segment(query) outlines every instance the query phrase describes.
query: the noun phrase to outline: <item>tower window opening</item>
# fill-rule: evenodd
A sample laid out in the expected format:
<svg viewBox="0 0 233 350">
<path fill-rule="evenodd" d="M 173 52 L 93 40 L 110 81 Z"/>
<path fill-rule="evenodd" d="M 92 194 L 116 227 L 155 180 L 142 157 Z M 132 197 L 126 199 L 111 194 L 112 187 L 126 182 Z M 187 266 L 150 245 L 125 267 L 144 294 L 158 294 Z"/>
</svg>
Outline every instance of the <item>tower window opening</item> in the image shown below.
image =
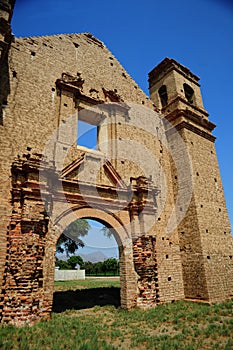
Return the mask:
<svg viewBox="0 0 233 350">
<path fill-rule="evenodd" d="M 168 102 L 168 98 L 167 89 L 165 85 L 163 85 L 159 88 L 158 92 L 159 94 L 162 107 L 165 107 L 166 106 Z"/>
<path fill-rule="evenodd" d="M 185 83 L 183 84 L 185 96 L 187 100 L 189 103 L 193 103 L 194 91 L 188 84 Z"/>
</svg>

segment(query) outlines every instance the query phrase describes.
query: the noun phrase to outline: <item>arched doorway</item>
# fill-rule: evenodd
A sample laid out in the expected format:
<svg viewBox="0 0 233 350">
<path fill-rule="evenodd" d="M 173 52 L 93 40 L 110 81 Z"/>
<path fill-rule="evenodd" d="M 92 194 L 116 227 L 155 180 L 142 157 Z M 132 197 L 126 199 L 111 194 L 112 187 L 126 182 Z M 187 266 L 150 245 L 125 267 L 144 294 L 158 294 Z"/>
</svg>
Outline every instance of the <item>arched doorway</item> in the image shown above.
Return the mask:
<svg viewBox="0 0 233 350">
<path fill-rule="evenodd" d="M 158 294 L 156 248 L 156 239 L 153 235 L 147 234 L 149 224 L 154 222 L 156 188 L 151 186 L 150 181 L 142 177 L 130 179 L 132 184 L 128 187 L 121 183 L 120 178 L 110 163 L 106 162 L 106 170 L 112 180 L 112 184 L 93 183 L 76 180 L 75 169 L 83 162 L 84 158 L 73 163 L 60 174 L 53 168 L 49 162 L 41 161 L 41 156 L 36 153 L 35 157 L 27 157 L 16 161 L 12 167 L 12 213 L 8 236 L 8 252 L 3 284 L 5 292 L 2 301 L 0 312 L 1 321 L 16 325 L 31 324 L 43 317 L 48 317 L 52 310 L 53 300 L 56 244 L 64 228 L 76 219 L 87 218 L 92 218 L 104 223 L 112 229 L 120 251 L 120 265 L 121 307 L 129 309 L 138 306 L 154 306 L 158 301 Z"/>
<path fill-rule="evenodd" d="M 74 214 L 77 219 L 91 219 L 96 220 L 111 228 L 113 234 L 119 249 L 120 273 L 120 303 L 121 307 L 130 309 L 136 305 L 137 291 L 137 275 L 134 268 L 131 233 L 126 230 L 127 225 L 115 214 L 107 212 L 106 210 L 87 207 L 79 208 L 75 206 L 59 217 L 56 223 L 56 227 L 68 225 L 74 220 Z M 52 228 L 48 231 L 47 242 L 45 249 L 45 259 L 44 264 L 45 268 L 44 273 L 46 276 L 45 281 L 48 281 L 44 286 L 45 291 L 49 299 L 48 301 L 51 306 L 53 303 L 53 295 L 54 273 L 55 258 L 52 263 L 51 259 L 54 254 L 56 248 L 56 244 L 61 232 L 55 230 Z"/>
<path fill-rule="evenodd" d="M 55 285 L 53 297 L 53 312 L 58 313 L 68 310 L 77 310 L 101 306 L 111 305 L 116 307 L 120 307 L 120 285 L 119 252 L 119 248 L 113 235 L 113 229 L 104 225 L 102 222 L 88 218 L 76 220 L 67 228 L 63 232 L 58 242 L 56 252 Z"/>
</svg>

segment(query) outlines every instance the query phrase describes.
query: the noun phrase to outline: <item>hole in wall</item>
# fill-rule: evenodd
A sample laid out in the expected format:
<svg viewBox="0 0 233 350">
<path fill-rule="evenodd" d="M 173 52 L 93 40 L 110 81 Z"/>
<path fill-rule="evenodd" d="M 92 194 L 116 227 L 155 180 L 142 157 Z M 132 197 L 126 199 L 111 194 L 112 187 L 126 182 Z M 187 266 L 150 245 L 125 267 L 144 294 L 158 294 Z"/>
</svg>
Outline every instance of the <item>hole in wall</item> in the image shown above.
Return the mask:
<svg viewBox="0 0 233 350">
<path fill-rule="evenodd" d="M 78 120 L 78 132 L 77 145 L 86 147 L 92 149 L 98 149 L 98 127 L 97 125 L 93 125 L 83 121 Z"/>
<path fill-rule="evenodd" d="M 166 106 L 168 102 L 168 98 L 167 89 L 166 85 L 162 85 L 159 89 L 158 92 L 160 99 L 160 100 L 162 107 L 165 107 Z"/>
<path fill-rule="evenodd" d="M 56 250 L 56 268 L 55 277 L 59 280 L 59 269 L 63 275 L 67 272 L 63 270 L 81 270 L 85 269 L 86 276 L 101 277 L 101 280 L 89 279 L 89 287 L 85 289 L 80 289 L 80 284 L 82 287 L 82 280 L 77 281 L 77 284 L 73 282 L 69 287 L 69 281 L 55 281 L 55 291 L 53 299 L 53 312 L 58 313 L 73 309 L 79 310 L 93 307 L 97 305 L 101 306 L 112 305 L 116 307 L 120 307 L 120 282 L 119 278 L 120 272 L 119 257 L 121 250 L 117 245 L 115 234 L 107 224 L 93 218 L 87 218 L 74 221 L 64 230 L 57 243 Z M 110 282 L 104 278 L 112 276 Z M 88 283 L 84 280 L 84 287 Z M 84 273 L 80 271 L 81 277 Z"/>
<path fill-rule="evenodd" d="M 193 103 L 194 91 L 191 86 L 187 85 L 189 84 L 184 83 L 183 85 L 185 96 L 187 100 L 189 103 Z"/>
</svg>

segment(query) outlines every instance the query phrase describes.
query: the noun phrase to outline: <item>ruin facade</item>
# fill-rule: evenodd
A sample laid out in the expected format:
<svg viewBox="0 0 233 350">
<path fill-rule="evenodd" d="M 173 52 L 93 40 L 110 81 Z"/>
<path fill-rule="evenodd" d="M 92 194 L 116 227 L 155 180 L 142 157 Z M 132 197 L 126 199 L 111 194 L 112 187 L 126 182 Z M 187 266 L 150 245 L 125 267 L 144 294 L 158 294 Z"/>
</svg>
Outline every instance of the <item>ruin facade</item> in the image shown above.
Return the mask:
<svg viewBox="0 0 233 350">
<path fill-rule="evenodd" d="M 56 243 L 66 226 L 74 220 L 81 218 L 93 218 L 105 224 L 112 230 L 119 247 L 121 292 L 121 306 L 129 309 L 135 307 L 152 307 L 158 304 L 186 299 L 219 302 L 233 296 L 233 243 L 212 132 L 215 126 L 209 119 L 203 105 L 198 77 L 187 68 L 172 59 L 166 58 L 149 73 L 150 99 L 138 86 L 102 42 L 89 33 L 12 39 L 10 24 L 14 1 L 2 1 L 0 7 L 1 38 L 0 101 L 0 156 L 1 172 L 0 195 L 0 321 L 16 325 L 31 324 L 43 317 L 48 317 L 52 311 Z M 78 145 L 77 135 L 80 119 L 97 129 L 95 150 Z"/>
</svg>

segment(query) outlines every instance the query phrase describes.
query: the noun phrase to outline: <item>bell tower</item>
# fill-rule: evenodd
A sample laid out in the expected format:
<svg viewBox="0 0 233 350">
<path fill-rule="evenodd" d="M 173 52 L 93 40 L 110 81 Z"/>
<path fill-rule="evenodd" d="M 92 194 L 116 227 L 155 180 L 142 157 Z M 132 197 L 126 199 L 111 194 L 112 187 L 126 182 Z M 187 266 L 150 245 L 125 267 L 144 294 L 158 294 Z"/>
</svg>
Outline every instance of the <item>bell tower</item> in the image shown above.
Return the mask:
<svg viewBox="0 0 233 350">
<path fill-rule="evenodd" d="M 203 105 L 199 82 L 199 78 L 187 68 L 172 59 L 166 58 L 149 73 L 149 86 L 151 99 L 160 109 L 164 116 L 182 137 L 189 155 L 192 169 L 192 184 L 184 183 L 183 188 L 192 186 L 192 198 L 183 219 L 178 226 L 180 250 L 181 251 L 185 298 L 198 299 L 214 302 L 232 297 L 233 293 L 233 243 L 218 163 L 215 148 L 215 137 L 211 134 L 215 126 L 208 118 L 208 114 Z M 171 148 L 175 151 L 177 146 L 176 141 L 172 134 L 172 128 L 167 133 L 168 142 Z M 182 152 L 178 156 L 182 167 Z M 173 180 L 175 187 L 176 177 L 174 168 Z M 182 202 L 179 208 L 182 212 Z"/>
<path fill-rule="evenodd" d="M 173 59 L 165 58 L 162 62 L 149 73 L 150 92 L 151 98 L 156 105 L 161 108 L 162 112 L 166 115 L 176 108 L 183 109 L 190 109 L 200 114 L 201 113 L 207 117 L 208 115 L 204 108 L 200 91 L 199 78 L 195 75 L 187 68 L 183 66 L 174 60 Z"/>
</svg>

